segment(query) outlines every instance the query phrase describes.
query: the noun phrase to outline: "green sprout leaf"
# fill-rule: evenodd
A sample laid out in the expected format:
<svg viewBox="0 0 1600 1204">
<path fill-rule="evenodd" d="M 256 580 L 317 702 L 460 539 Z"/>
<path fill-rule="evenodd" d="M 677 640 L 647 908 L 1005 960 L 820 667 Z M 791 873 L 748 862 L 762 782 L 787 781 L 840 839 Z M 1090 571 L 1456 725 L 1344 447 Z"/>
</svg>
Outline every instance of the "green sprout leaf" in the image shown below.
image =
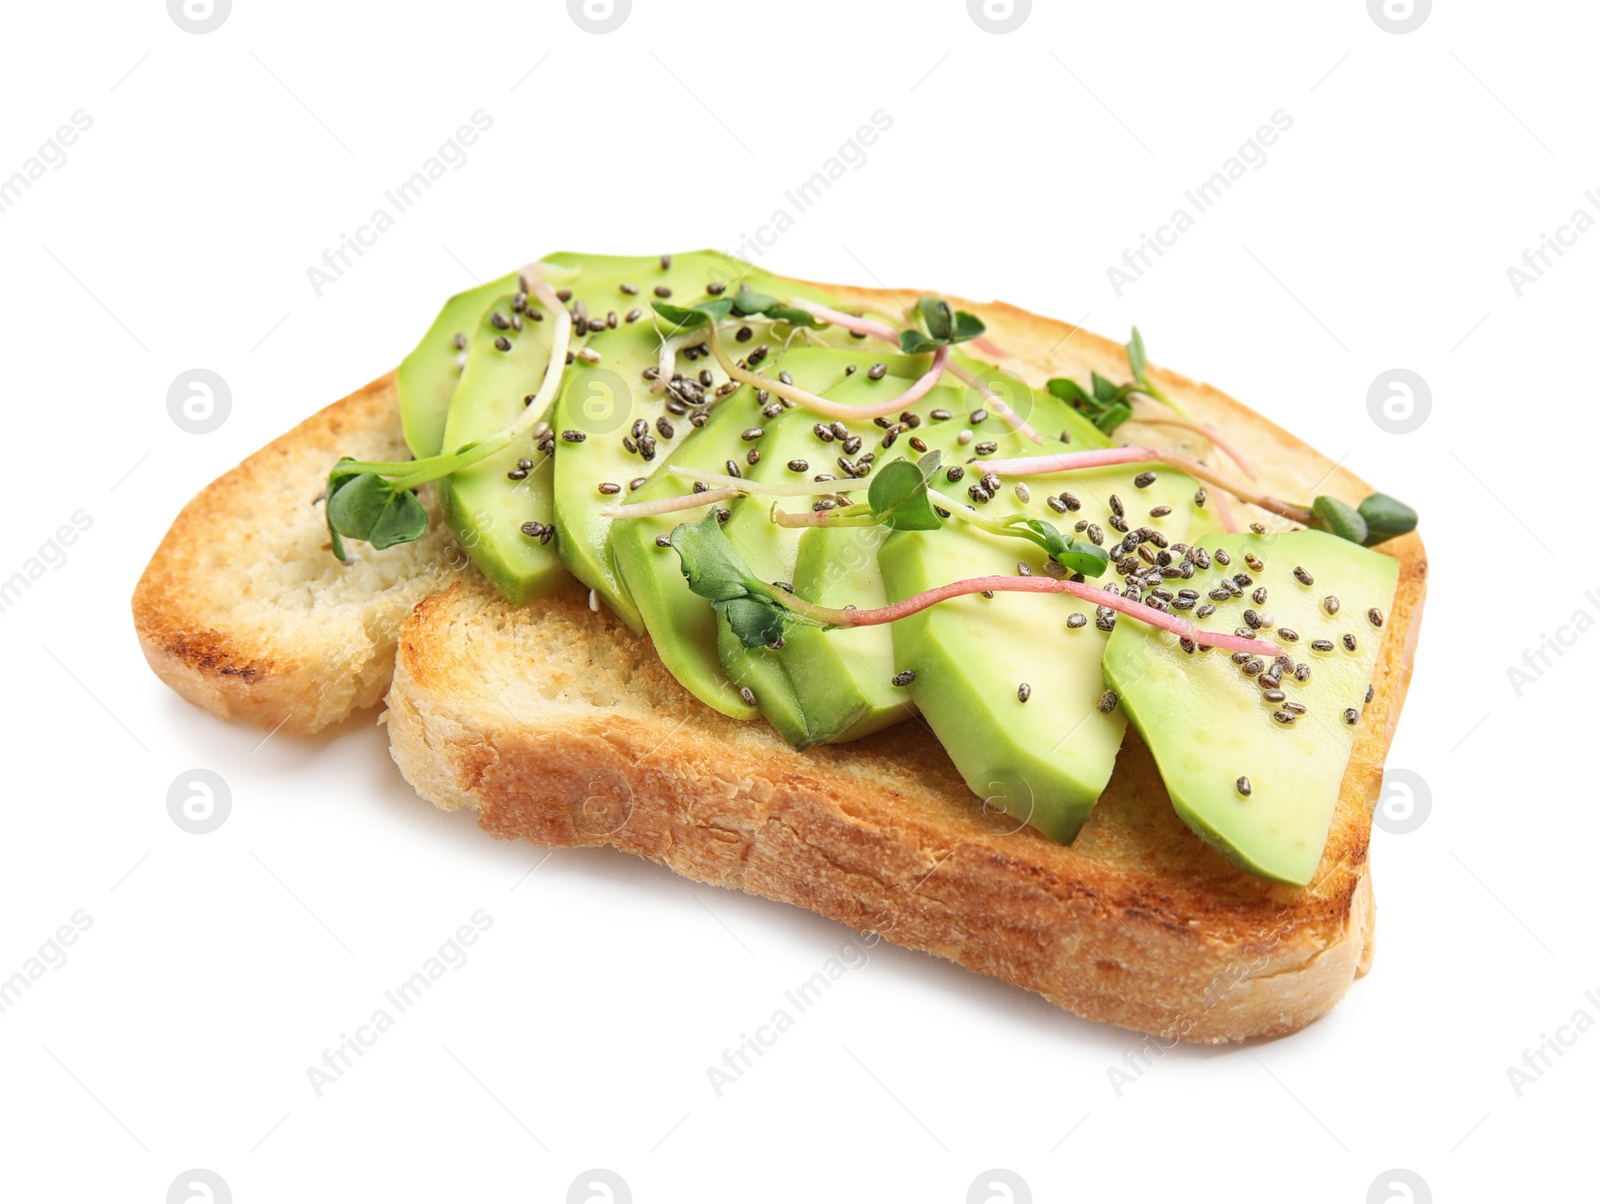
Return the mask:
<svg viewBox="0 0 1600 1204">
<path fill-rule="evenodd" d="M 347 559 L 341 537 L 364 540 L 379 549 L 417 540 L 428 528 L 428 514 L 410 489 L 396 489 L 392 482 L 373 472 L 351 473 L 336 466 L 330 477 L 325 509 L 334 553 L 342 560 Z"/>
<path fill-rule="evenodd" d="M 1139 389 L 1134 384 L 1118 386 L 1097 374 L 1092 374 L 1093 393 L 1086 392 L 1077 382 L 1067 378 L 1051 379 L 1047 385 L 1048 391 L 1085 415 L 1102 433 L 1109 434 L 1132 416 L 1132 407 L 1127 398 Z"/>
<path fill-rule="evenodd" d="M 730 298 L 708 298 L 691 306 L 683 307 L 659 301 L 652 303 L 652 307 L 658 315 L 672 325 L 671 334 L 727 319 L 735 304 Z"/>
<path fill-rule="evenodd" d="M 1109 555 L 1099 546 L 1063 536 L 1053 525 L 1043 520 L 1017 514 L 999 524 L 1007 529 L 1007 533 L 1032 542 L 1047 552 L 1051 559 L 1071 572 L 1098 578 L 1104 574 L 1109 564 Z"/>
<path fill-rule="evenodd" d="M 678 554 L 683 573 L 693 593 L 708 599 L 718 614 L 726 618 L 732 631 L 747 649 L 769 646 L 781 638 L 786 621 L 819 626 L 825 625 L 788 610 L 766 585 L 755 578 L 739 556 L 712 509 L 700 522 L 676 526 L 669 539 Z"/>
<path fill-rule="evenodd" d="M 1357 512 L 1367 525 L 1367 535 L 1363 541 L 1368 547 L 1415 530 L 1418 522 L 1418 513 L 1405 503 L 1382 493 L 1375 493 L 1362 500 Z"/>
<path fill-rule="evenodd" d="M 1335 535 L 1354 543 L 1366 544 L 1369 532 L 1367 521 L 1360 512 L 1335 498 L 1327 496 L 1318 496 L 1311 506 L 1315 524 Z"/>
<path fill-rule="evenodd" d="M 1143 340 L 1137 327 L 1133 327 L 1131 336 L 1126 348 L 1130 369 L 1135 381 L 1144 382 L 1148 375 L 1148 365 Z"/>
<path fill-rule="evenodd" d="M 765 316 L 774 321 L 782 321 L 797 326 L 814 327 L 818 324 L 815 318 L 804 310 L 786 304 L 778 298 L 753 290 L 747 285 L 742 284 L 731 302 L 732 312 L 742 316 Z"/>
<path fill-rule="evenodd" d="M 875 476 L 868 490 L 868 502 L 873 518 L 893 530 L 934 530 L 942 528 L 942 524 L 928 496 L 929 480 L 938 469 L 941 457 L 938 451 L 928 453 L 915 463 L 902 458 L 884 466 Z"/>
<path fill-rule="evenodd" d="M 985 334 L 986 326 L 976 315 L 963 311 L 953 311 L 947 302 L 937 297 L 924 297 L 918 301 L 914 311 L 922 328 L 903 331 L 900 336 L 901 349 L 904 354 L 917 354 L 971 340 Z"/>
</svg>

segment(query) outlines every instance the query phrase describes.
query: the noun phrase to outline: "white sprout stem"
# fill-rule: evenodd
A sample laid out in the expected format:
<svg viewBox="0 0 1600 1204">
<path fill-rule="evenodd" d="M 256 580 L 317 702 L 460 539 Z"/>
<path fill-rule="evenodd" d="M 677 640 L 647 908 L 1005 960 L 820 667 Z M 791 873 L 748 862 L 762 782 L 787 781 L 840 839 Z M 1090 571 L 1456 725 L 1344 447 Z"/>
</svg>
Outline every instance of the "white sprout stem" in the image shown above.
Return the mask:
<svg viewBox="0 0 1600 1204">
<path fill-rule="evenodd" d="M 656 379 L 650 382 L 650 392 L 660 392 L 665 390 L 676 370 L 676 358 L 679 352 L 703 340 L 698 329 L 667 338 L 663 338 L 658 356 L 657 373 Z"/>
<path fill-rule="evenodd" d="M 572 327 L 572 317 L 541 274 L 548 265 L 533 264 L 523 270 L 521 277 L 526 283 L 528 292 L 549 310 L 555 319 L 549 360 L 539 390 L 529 401 L 514 424 L 482 440 L 472 449 L 462 467 L 486 458 L 507 447 L 541 421 L 554 398 L 564 374 Z M 411 488 L 434 478 L 426 468 L 394 480 L 393 487 L 397 490 Z"/>
<path fill-rule="evenodd" d="M 688 480 L 703 482 L 714 487 L 739 489 L 742 493 L 794 497 L 829 495 L 840 492 L 840 485 L 845 493 L 851 490 L 852 482 L 835 480 L 827 482 L 763 482 L 685 466 L 670 466 L 667 471 L 669 475 Z"/>
<path fill-rule="evenodd" d="M 599 512 L 603 517 L 618 519 L 641 518 L 694 509 L 744 495 L 746 490 L 725 487 L 709 489 L 702 492 L 602 508 Z"/>
<path fill-rule="evenodd" d="M 899 332 L 889 325 L 847 313 L 810 301 L 799 299 L 791 299 L 788 304 L 830 324 L 836 325 L 853 333 L 897 343 L 899 339 Z"/>
<path fill-rule="evenodd" d="M 949 371 L 960 380 L 979 391 L 984 398 L 990 409 L 1011 425 L 1015 431 L 1033 442 L 1042 444 L 1044 440 L 1030 424 L 1015 413 L 993 389 L 981 380 L 973 373 L 960 364 L 952 363 Z"/>
<path fill-rule="evenodd" d="M 896 413 L 913 405 L 928 393 L 938 382 L 946 368 L 949 358 L 949 347 L 942 346 L 937 349 L 927 372 L 902 393 L 874 405 L 854 406 L 830 401 L 800 388 L 740 367 L 727 354 L 716 331 L 716 325 L 712 324 L 709 340 L 712 351 L 722 369 L 733 379 L 769 392 L 824 416 L 840 419 L 868 420 Z"/>
<path fill-rule="evenodd" d="M 1244 487 L 1203 464 L 1164 449 L 1141 446 L 1122 447 L 1036 457 L 973 462 L 976 469 L 1004 475 L 1036 475 L 1148 461 L 1161 462 L 1229 493 L 1238 499 L 1302 524 L 1309 524 L 1313 516 L 1309 510 Z"/>
</svg>

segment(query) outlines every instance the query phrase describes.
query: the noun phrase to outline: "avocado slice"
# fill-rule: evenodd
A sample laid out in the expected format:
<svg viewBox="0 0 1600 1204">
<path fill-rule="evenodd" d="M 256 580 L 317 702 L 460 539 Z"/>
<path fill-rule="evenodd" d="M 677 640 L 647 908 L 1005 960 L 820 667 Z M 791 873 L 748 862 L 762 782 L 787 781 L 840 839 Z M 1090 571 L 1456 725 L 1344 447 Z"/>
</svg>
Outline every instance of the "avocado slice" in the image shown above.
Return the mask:
<svg viewBox="0 0 1600 1204">
<path fill-rule="evenodd" d="M 1059 842 L 1072 841 L 1110 777 L 1127 721 L 1114 704 L 1104 709 L 1101 661 L 1107 641 L 1094 605 L 1058 595 L 1005 594 L 957 598 L 893 624 L 897 669 L 917 674 L 907 688 L 974 794 Z M 1021 502 L 1008 482 L 985 511 L 1027 513 L 1069 533 L 1079 521 L 1101 527 L 1106 544 L 1115 546 L 1114 505 L 1122 505 L 1130 528 L 1151 527 L 1170 545 L 1183 541 L 1194 509 L 1195 481 L 1159 465 L 1125 465 L 1026 479 L 1029 501 Z M 1035 574 L 1045 572 L 1045 553 L 1030 544 L 967 527 L 957 531 L 894 533 L 879 558 L 891 600 L 900 600 L 945 582 L 993 574 L 1015 575 L 1020 562 Z M 1133 480 L 1151 468 L 1161 471 L 1142 489 Z M 1050 398 L 1037 401 L 1035 416 L 1053 415 Z M 1097 584 L 1124 584 L 1114 566 Z M 1087 540 L 1101 532 L 1087 529 L 1075 537 Z M 1026 444 L 1035 454 L 1052 450 Z"/>
<path fill-rule="evenodd" d="M 585 293 L 581 283 L 572 286 L 594 312 L 621 315 L 614 324 L 591 334 L 587 346 L 600 357 L 598 363 L 575 362 L 567 371 L 552 423 L 556 431 L 583 431 L 584 441 L 559 443 L 555 472 L 555 512 L 560 555 L 567 567 L 637 633 L 643 630 L 643 619 L 617 573 L 608 541 L 612 521 L 600 511 L 630 498 L 663 465 L 671 448 L 693 432 L 684 390 L 653 392 L 641 373 L 657 364 L 662 335 L 649 302 L 664 288 L 673 303 L 686 305 L 705 297 L 709 285 L 728 292 L 730 275 L 763 291 L 776 286 L 788 296 L 797 291 L 787 283 L 718 252 L 706 251 L 671 256 L 665 269 L 657 259 L 619 270 L 608 266 L 603 287 Z M 704 390 L 707 403 L 716 400 L 710 390 Z"/>
<path fill-rule="evenodd" d="M 892 633 L 885 626 L 831 631 L 795 624 L 787 635 L 783 661 L 796 698 L 819 742 L 840 743 L 858 739 L 917 714 L 916 704 L 905 690 L 891 684 L 896 673 Z M 877 555 L 888 532 L 880 527 L 811 528 L 801 535 L 791 581 L 797 596 L 826 606 L 868 609 L 884 606 L 889 601 Z"/>
<path fill-rule="evenodd" d="M 1104 658 L 1106 679 L 1150 749 L 1178 813 L 1188 826 L 1243 870 L 1294 886 L 1308 885 L 1317 870 L 1385 631 L 1379 627 L 1393 600 L 1398 576 L 1398 561 L 1319 530 L 1207 537 L 1205 546 L 1226 551 L 1232 563 L 1196 577 L 1194 584 L 1214 587 L 1225 577 L 1244 572 L 1251 580 L 1239 598 L 1215 602 L 1219 610 L 1208 622 L 1219 630 L 1250 629 L 1271 614 L 1258 635 L 1284 646 L 1292 663 L 1282 675 L 1283 702 L 1268 701 L 1256 674 L 1217 650 L 1183 653 L 1174 636 L 1136 623 L 1119 623 Z M 1260 587 L 1267 590 L 1264 604 L 1251 596 Z M 1250 555 L 1263 567 L 1246 564 Z"/>
<path fill-rule="evenodd" d="M 437 455 L 442 449 L 448 408 L 463 370 L 458 363 L 468 333 L 476 329 L 482 316 L 497 298 L 517 289 L 517 275 L 513 273 L 487 284 L 456 294 L 447 301 L 423 338 L 397 369 L 396 382 L 404 437 L 415 458 Z"/>
<path fill-rule="evenodd" d="M 441 510 L 455 537 L 494 586 L 509 601 L 519 606 L 545 593 L 562 579 L 564 574 L 554 547 L 534 533 L 552 524 L 553 464 L 532 436 L 438 482 Z M 468 360 L 450 406 L 442 446 L 452 450 L 505 429 L 520 417 L 527 398 L 538 390 L 549 361 L 548 335 L 540 329 L 547 323 L 523 320 L 521 330 L 499 325 L 511 316 L 513 297 L 507 294 L 492 304 L 469 339 Z"/>
</svg>

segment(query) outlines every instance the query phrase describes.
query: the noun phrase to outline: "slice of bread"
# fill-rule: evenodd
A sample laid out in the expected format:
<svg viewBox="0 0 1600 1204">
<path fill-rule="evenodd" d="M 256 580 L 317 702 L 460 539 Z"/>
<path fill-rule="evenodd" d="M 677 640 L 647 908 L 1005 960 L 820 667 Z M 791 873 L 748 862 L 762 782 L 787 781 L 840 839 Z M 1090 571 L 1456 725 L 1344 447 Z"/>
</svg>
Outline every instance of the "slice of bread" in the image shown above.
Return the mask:
<svg viewBox="0 0 1600 1204">
<path fill-rule="evenodd" d="M 486 831 L 548 845 L 613 844 L 689 876 L 802 906 L 1031 989 L 1079 1015 L 1175 1039 L 1215 1043 L 1296 1030 L 1333 1006 L 1370 961 L 1373 906 L 1366 851 L 1382 767 L 1409 678 L 1427 571 L 1421 540 L 1410 535 L 1383 548 L 1402 564 L 1374 685 L 1316 881 L 1300 890 L 1238 872 L 1176 817 L 1149 754 L 1130 728 L 1111 785 L 1073 846 L 1063 847 L 982 808 L 921 722 L 909 721 L 856 744 L 793 753 L 763 722 L 739 723 L 712 712 L 676 684 L 644 640 L 588 605 L 577 587 L 523 610 L 506 605 L 473 571 L 462 573 L 437 525 L 424 542 L 379 553 L 358 544 L 360 564 L 341 570 L 327 553 L 320 508 L 306 509 L 336 455 L 401 455 L 392 389 L 382 380 L 313 418 L 214 484 L 186 509 L 156 555 L 135 598 L 136 619 L 152 666 L 186 697 L 218 713 L 310 731 L 376 699 L 388 676 L 398 614 L 422 598 L 402 632 L 387 715 L 395 761 L 423 796 L 446 808 L 475 807 Z M 1217 390 L 1158 371 L 1161 385 L 1255 461 L 1264 491 L 1290 499 L 1328 492 L 1353 503 L 1371 491 L 1354 476 Z M 1006 305 L 959 303 L 983 316 L 1004 365 L 1036 386 L 1052 375 L 1127 377 L 1120 345 Z M 1213 458 L 1203 439 L 1164 427 L 1125 428 L 1124 437 Z M 826 286 L 844 303 L 896 309 L 918 296 Z M 1263 516 L 1236 505 L 1241 522 Z"/>
<path fill-rule="evenodd" d="M 348 549 L 355 563 L 342 567 L 331 554 L 320 498 L 330 469 L 341 454 L 372 460 L 407 459 L 392 372 L 312 416 L 206 487 L 178 516 L 146 568 L 133 597 L 134 621 L 146 658 L 158 676 L 184 698 L 220 716 L 299 733 L 313 732 L 377 704 L 389 684 L 398 629 L 417 602 L 451 584 L 470 563 L 438 519 L 430 489 L 423 498 L 434 518 L 424 539 L 379 552 L 359 543 Z"/>
</svg>

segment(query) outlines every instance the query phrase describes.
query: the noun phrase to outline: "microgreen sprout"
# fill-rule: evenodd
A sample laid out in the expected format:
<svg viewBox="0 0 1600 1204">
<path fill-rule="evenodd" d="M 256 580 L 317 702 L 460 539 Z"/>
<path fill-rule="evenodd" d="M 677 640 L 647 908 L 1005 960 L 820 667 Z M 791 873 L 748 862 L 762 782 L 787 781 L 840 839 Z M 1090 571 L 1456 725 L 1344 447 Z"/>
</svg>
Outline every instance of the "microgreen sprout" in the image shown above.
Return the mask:
<svg viewBox="0 0 1600 1204">
<path fill-rule="evenodd" d="M 1137 445 L 1047 456 L 973 462 L 973 468 L 1002 475 L 1025 476 L 1149 461 L 1161 462 L 1229 493 L 1240 500 L 1300 524 L 1322 529 L 1352 542 L 1370 544 L 1414 530 L 1418 518 L 1414 509 L 1384 494 L 1372 494 L 1356 508 L 1329 496 L 1319 496 L 1309 505 L 1290 503 L 1239 484 L 1208 466 L 1165 449 Z M 1376 529 L 1369 527 L 1369 513 L 1377 523 Z"/>
<path fill-rule="evenodd" d="M 890 605 L 871 609 L 834 608 L 818 605 L 756 578 L 743 562 L 714 513 L 697 522 L 676 527 L 669 538 L 692 592 L 708 599 L 746 648 L 767 647 L 781 639 L 788 623 L 832 629 L 849 629 L 891 623 L 951 599 L 976 594 L 1021 593 L 1062 593 L 1114 611 L 1204 646 L 1265 656 L 1283 655 L 1282 647 L 1272 642 L 1205 630 L 1187 620 L 1127 598 L 1115 591 L 1068 579 L 1040 576 L 985 576 L 944 584 Z"/>
<path fill-rule="evenodd" d="M 416 540 L 426 532 L 430 519 L 413 491 L 422 485 L 465 469 L 511 446 L 543 418 L 558 389 L 563 373 L 572 327 L 572 317 L 545 280 L 545 265 L 536 265 L 522 273 L 523 288 L 555 316 L 550 357 L 540 389 L 529 400 L 516 423 L 488 437 L 464 445 L 451 452 L 412 461 L 368 462 L 342 457 L 330 471 L 325 496 L 325 509 L 332 553 L 340 560 L 348 561 L 343 539 L 361 539 L 380 549 Z"/>
</svg>

